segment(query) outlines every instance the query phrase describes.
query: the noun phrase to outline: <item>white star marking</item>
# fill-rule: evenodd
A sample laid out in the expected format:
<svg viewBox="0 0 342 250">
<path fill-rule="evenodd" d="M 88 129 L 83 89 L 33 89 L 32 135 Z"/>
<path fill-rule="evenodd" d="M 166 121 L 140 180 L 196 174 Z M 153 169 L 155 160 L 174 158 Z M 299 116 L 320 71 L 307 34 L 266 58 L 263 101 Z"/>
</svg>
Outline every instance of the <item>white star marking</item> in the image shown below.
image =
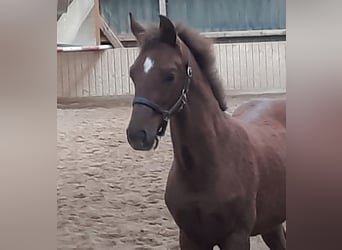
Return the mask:
<svg viewBox="0 0 342 250">
<path fill-rule="evenodd" d="M 144 71 L 146 74 L 152 69 L 154 62 L 151 58 L 147 57 L 146 58 L 144 64 Z"/>
</svg>

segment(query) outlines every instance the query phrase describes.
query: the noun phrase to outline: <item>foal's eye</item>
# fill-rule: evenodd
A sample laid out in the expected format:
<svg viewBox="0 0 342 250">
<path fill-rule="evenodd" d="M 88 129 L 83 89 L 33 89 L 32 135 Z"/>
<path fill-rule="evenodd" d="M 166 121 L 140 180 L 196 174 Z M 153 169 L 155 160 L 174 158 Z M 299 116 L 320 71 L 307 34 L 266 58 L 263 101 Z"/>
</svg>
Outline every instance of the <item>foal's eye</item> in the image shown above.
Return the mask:
<svg viewBox="0 0 342 250">
<path fill-rule="evenodd" d="M 164 80 L 168 82 L 170 82 L 174 81 L 175 77 L 175 74 L 173 73 L 169 73 L 165 75 Z"/>
</svg>

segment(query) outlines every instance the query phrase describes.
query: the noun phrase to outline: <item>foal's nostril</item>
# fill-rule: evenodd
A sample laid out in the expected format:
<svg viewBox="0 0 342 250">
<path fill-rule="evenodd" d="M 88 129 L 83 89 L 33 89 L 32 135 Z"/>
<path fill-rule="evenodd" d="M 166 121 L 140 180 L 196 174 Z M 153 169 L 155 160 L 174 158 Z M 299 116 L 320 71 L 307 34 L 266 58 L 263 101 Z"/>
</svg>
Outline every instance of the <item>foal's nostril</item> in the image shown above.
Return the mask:
<svg viewBox="0 0 342 250">
<path fill-rule="evenodd" d="M 139 131 L 141 138 L 141 140 L 145 143 L 147 139 L 147 134 L 145 130 L 141 130 Z"/>
<path fill-rule="evenodd" d="M 141 142 L 145 143 L 147 138 L 147 134 L 145 130 L 140 130 L 136 133 L 138 133 L 137 136 L 141 141 Z"/>
</svg>

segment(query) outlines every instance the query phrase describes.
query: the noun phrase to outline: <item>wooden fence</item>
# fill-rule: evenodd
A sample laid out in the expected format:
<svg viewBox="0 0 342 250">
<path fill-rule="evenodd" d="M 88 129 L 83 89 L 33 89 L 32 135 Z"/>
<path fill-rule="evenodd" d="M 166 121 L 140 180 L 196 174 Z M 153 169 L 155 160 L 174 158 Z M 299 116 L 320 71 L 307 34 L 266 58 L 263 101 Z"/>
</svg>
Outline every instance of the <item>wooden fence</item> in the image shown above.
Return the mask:
<svg viewBox="0 0 342 250">
<path fill-rule="evenodd" d="M 112 96 L 118 95 L 134 95 L 134 87 L 129 77 L 129 68 L 138 54 L 138 48 L 118 48 L 99 51 L 58 52 L 58 76 L 57 97 L 64 97 Z M 233 93 L 285 92 L 286 86 L 286 73 L 285 58 L 286 42 L 282 41 L 280 42 L 261 42 L 218 44 L 214 45 L 216 56 L 217 67 L 224 84 L 225 90 L 229 93 Z"/>
</svg>

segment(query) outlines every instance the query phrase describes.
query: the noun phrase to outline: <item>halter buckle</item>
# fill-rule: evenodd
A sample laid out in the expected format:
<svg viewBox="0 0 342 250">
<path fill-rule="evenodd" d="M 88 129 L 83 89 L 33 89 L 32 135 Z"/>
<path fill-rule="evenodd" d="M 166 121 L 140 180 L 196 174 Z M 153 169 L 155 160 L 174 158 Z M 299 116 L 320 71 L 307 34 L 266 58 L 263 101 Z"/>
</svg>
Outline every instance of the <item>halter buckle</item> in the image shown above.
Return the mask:
<svg viewBox="0 0 342 250">
<path fill-rule="evenodd" d="M 182 90 L 182 100 L 183 98 L 186 102 L 187 98 L 187 91 L 184 87 Z"/>
</svg>

